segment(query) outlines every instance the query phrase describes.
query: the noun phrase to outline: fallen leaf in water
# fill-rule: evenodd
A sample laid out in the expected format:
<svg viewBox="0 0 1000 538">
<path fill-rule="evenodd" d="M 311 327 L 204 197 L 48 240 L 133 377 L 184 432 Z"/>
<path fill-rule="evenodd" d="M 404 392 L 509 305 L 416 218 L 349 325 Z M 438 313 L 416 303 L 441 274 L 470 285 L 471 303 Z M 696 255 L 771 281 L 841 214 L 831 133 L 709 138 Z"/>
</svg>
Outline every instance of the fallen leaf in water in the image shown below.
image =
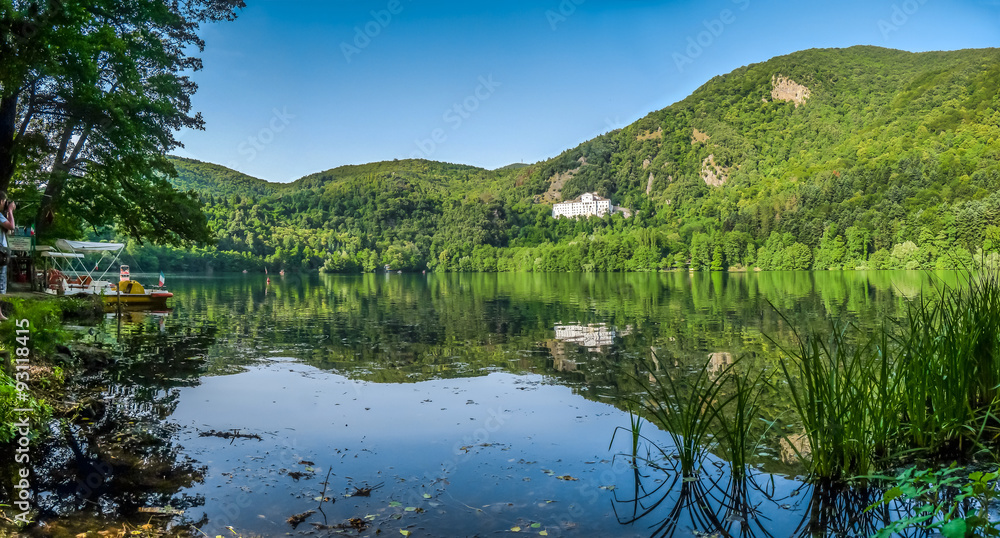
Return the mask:
<svg viewBox="0 0 1000 538">
<path fill-rule="evenodd" d="M 430 494 L 424 493 L 422 498 L 429 499 L 432 497 Z"/>
<path fill-rule="evenodd" d="M 391 501 L 389 504 L 390 507 L 397 507 L 401 506 L 401 502 L 397 501 Z"/>
<path fill-rule="evenodd" d="M 541 524 L 539 523 L 532 523 L 531 526 L 531 528 L 540 528 Z"/>
<path fill-rule="evenodd" d="M 404 536 L 409 536 L 411 535 L 411 531 L 407 530 L 400 530 L 400 533 Z"/>
<path fill-rule="evenodd" d="M 561 480 L 568 481 L 577 481 L 580 479 L 571 476 L 569 475 L 563 475 L 561 476 L 557 476 L 556 478 Z"/>
<path fill-rule="evenodd" d="M 521 528 L 519 526 L 515 526 L 510 529 L 513 532 L 520 532 Z"/>
<path fill-rule="evenodd" d="M 539 535 L 543 536 L 547 536 L 548 535 L 547 531 L 543 530 L 539 532 Z"/>
</svg>

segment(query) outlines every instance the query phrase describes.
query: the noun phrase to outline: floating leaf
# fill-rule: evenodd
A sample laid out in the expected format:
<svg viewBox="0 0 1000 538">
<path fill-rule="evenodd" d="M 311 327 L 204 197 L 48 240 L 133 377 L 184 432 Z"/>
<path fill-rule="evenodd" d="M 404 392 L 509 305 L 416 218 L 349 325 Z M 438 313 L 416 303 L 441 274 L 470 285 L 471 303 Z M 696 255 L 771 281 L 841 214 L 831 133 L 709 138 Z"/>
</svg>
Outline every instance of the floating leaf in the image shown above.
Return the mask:
<svg viewBox="0 0 1000 538">
<path fill-rule="evenodd" d="M 539 523 L 532 523 L 531 526 L 531 528 L 540 528 L 541 524 Z"/>
<path fill-rule="evenodd" d="M 390 507 L 397 507 L 401 506 L 401 502 L 397 501 L 391 501 L 389 504 Z"/>
<path fill-rule="evenodd" d="M 403 529 L 401 529 L 400 532 L 403 536 L 409 536 L 411 535 L 411 531 Z"/>
<path fill-rule="evenodd" d="M 318 497 L 314 497 L 313 500 L 318 501 L 322 501 L 323 499 L 323 497 L 321 496 L 316 496 Z"/>
<path fill-rule="evenodd" d="M 366 520 L 367 519 L 371 521 L 372 521 L 376 519 L 376 515 L 371 514 L 364 516 Z"/>
<path fill-rule="evenodd" d="M 510 529 L 513 532 L 519 532 L 521 531 L 521 527 L 517 526 L 515 526 Z"/>
<path fill-rule="evenodd" d="M 409 512 L 413 512 L 417 510 L 417 509 L 418 508 L 410 506 L 412 507 L 407 507 L 406 506 L 405 511 Z"/>
<path fill-rule="evenodd" d="M 555 478 L 566 481 L 577 481 L 580 479 L 571 476 L 569 475 L 562 475 Z"/>
<path fill-rule="evenodd" d="M 429 499 L 432 497 L 430 494 L 424 493 L 422 498 Z"/>
<path fill-rule="evenodd" d="M 548 534 L 546 530 L 543 530 L 539 532 L 539 535 L 543 536 L 547 536 Z"/>
</svg>

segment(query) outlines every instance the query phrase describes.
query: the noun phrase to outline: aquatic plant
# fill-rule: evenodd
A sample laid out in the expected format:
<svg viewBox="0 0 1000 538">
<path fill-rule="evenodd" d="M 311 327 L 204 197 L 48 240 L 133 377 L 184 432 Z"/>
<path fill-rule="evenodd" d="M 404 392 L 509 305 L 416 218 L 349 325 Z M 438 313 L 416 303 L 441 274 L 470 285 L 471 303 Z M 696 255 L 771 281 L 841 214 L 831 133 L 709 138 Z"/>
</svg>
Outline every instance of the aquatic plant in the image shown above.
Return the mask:
<svg viewBox="0 0 1000 538">
<path fill-rule="evenodd" d="M 996 471 L 986 473 L 979 471 L 969 473 L 966 480 L 966 470 L 953 465 L 945 469 L 923 469 L 909 468 L 894 478 L 895 485 L 886 491 L 879 501 L 869 506 L 868 511 L 902 501 L 909 503 L 903 509 L 906 515 L 878 530 L 875 536 L 881 538 L 892 536 L 914 529 L 926 531 L 935 531 L 948 538 L 963 538 L 967 536 L 1000 536 L 1000 521 L 990 521 L 988 507 L 998 496 L 996 485 L 1000 472 Z"/>
<path fill-rule="evenodd" d="M 804 459 L 817 479 L 838 480 L 874 473 L 880 466 L 901 458 L 968 457 L 987 448 L 1000 432 L 1000 272 L 990 270 L 969 276 L 962 288 L 939 285 L 909 304 L 903 321 L 885 323 L 871 335 L 851 324 L 833 324 L 829 335 L 815 332 L 803 338 L 796 333 L 798 349 L 782 349 L 785 355 L 781 368 L 799 418 L 805 430 L 812 453 Z"/>
<path fill-rule="evenodd" d="M 881 344 L 887 343 L 884 332 L 880 341 L 873 338 L 858 345 L 851 345 L 849 331 L 857 328 L 852 325 L 840 326 L 834 323 L 829 335 L 812 334 L 805 338 L 798 337 L 798 349 L 782 350 L 790 357 L 780 364 L 795 409 L 804 428 L 811 454 L 807 459 L 790 443 L 801 459 L 806 460 L 815 476 L 834 480 L 871 473 L 876 458 L 893 450 L 899 422 L 897 401 L 898 395 L 896 376 Z"/>
<path fill-rule="evenodd" d="M 724 385 L 718 378 L 724 378 L 736 363 L 725 366 L 713 379 L 709 361 L 693 372 L 674 371 L 673 375 L 652 368 L 648 369 L 648 381 L 639 376 L 635 378 L 641 387 L 643 398 L 637 403 L 648 412 L 649 420 L 668 433 L 671 438 L 684 476 L 693 476 L 701 466 L 708 444 L 716 427 L 716 419 L 722 410 L 735 396 L 725 397 L 721 392 Z"/>
<path fill-rule="evenodd" d="M 719 409 L 718 432 L 721 447 L 730 464 L 731 472 L 737 478 L 745 476 L 749 458 L 757 449 L 764 435 L 773 423 L 769 423 L 763 432 L 757 433 L 762 423 L 759 402 L 763 390 L 767 387 L 770 376 L 763 368 L 755 374 L 750 368 L 738 369 L 735 364 L 742 361 L 738 358 L 723 376 L 723 384 L 732 390 L 732 397 L 726 402 L 729 404 Z"/>
</svg>

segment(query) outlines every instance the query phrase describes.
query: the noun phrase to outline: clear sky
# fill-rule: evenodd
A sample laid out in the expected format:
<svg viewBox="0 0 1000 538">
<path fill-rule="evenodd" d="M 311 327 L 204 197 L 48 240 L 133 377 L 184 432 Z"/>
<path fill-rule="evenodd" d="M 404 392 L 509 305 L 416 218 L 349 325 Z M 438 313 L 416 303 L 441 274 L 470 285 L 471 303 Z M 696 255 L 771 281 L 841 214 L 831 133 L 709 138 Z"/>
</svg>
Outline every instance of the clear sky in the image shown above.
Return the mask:
<svg viewBox="0 0 1000 538">
<path fill-rule="evenodd" d="M 414 157 L 493 168 L 516 162 L 537 162 L 686 97 L 713 76 L 801 49 L 867 44 L 913 51 L 1000 47 L 1000 0 L 869 0 L 823 1 L 717 0 L 675 2 L 635 0 L 476 0 L 469 2 L 418 0 L 245 0 L 248 5 L 237 21 L 204 26 L 204 69 L 193 75 L 200 88 L 193 102 L 206 121 L 206 130 L 181 132 L 179 155 L 221 164 L 262 179 L 285 182 L 336 166 Z"/>
</svg>

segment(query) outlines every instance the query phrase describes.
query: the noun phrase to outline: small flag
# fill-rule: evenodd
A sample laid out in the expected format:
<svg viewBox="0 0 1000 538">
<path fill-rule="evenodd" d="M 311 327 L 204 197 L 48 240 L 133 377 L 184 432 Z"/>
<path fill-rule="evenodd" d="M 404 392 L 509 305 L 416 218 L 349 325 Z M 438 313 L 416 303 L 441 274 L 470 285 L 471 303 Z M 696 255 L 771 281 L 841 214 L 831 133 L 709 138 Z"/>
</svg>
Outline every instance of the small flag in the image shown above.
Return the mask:
<svg viewBox="0 0 1000 538">
<path fill-rule="evenodd" d="M 95 272 L 99 270 L 99 262 L 96 262 L 94 267 L 93 272 Z"/>
<path fill-rule="evenodd" d="M 165 284 L 165 278 L 163 273 L 161 270 L 159 277 L 159 287 L 163 287 Z"/>
<path fill-rule="evenodd" d="M 30 235 L 33 236 L 35 235 L 35 228 L 33 224 L 30 229 Z"/>
</svg>

